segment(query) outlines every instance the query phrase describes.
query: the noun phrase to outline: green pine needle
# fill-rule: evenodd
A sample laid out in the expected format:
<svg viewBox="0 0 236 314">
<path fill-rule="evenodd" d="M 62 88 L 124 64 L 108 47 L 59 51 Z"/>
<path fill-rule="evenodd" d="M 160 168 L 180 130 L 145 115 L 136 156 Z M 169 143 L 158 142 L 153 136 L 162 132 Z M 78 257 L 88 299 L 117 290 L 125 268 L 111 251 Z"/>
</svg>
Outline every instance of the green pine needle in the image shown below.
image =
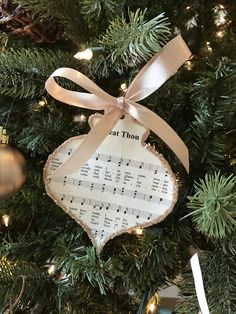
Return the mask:
<svg viewBox="0 0 236 314">
<path fill-rule="evenodd" d="M 194 185 L 195 189 L 195 195 L 189 198 L 188 208 L 192 210 L 192 218 L 201 232 L 207 236 L 220 239 L 224 238 L 235 231 L 236 221 L 236 193 L 235 191 L 236 177 L 232 175 L 226 178 L 219 173 L 216 173 L 212 175 L 207 174 L 204 181 L 201 179 L 199 183 L 197 181 Z"/>
<path fill-rule="evenodd" d="M 124 17 L 118 17 L 114 20 L 111 23 L 105 34 L 101 37 L 100 43 L 108 53 L 107 61 L 114 65 L 118 64 L 127 67 L 145 60 L 147 60 L 152 57 L 154 53 L 158 52 L 161 48 L 168 40 L 171 33 L 169 27 L 170 24 L 164 16 L 164 13 L 161 14 L 149 21 L 145 21 L 144 19 L 146 11 L 142 11 L 138 9 L 136 12 L 129 12 L 129 21 L 128 23 Z"/>
</svg>

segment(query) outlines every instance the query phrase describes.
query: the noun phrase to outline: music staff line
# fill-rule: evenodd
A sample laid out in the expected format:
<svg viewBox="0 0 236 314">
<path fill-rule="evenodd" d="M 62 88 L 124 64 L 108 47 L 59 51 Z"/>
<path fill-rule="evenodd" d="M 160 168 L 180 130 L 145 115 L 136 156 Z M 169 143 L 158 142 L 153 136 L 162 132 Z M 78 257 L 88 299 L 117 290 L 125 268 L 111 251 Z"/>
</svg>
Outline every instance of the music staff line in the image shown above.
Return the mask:
<svg viewBox="0 0 236 314">
<path fill-rule="evenodd" d="M 155 218 L 155 215 L 144 211 L 129 207 L 121 205 L 118 205 L 114 203 L 110 203 L 93 199 L 76 196 L 65 194 L 60 193 L 56 193 L 57 197 L 62 201 L 67 201 L 71 203 L 71 204 L 76 203 L 80 204 L 82 206 L 87 205 L 91 206 L 96 210 L 101 210 L 104 206 L 106 210 L 111 210 L 117 212 L 124 213 L 124 214 L 136 216 L 137 219 L 141 217 L 148 219 L 148 220 L 154 216 Z"/>
<path fill-rule="evenodd" d="M 92 159 L 108 162 L 113 163 L 118 165 L 118 167 L 122 166 L 122 165 L 152 171 L 156 174 L 158 173 L 162 173 L 167 174 L 167 170 L 166 172 L 161 166 L 154 165 L 156 164 L 146 163 L 144 162 L 131 159 L 123 158 L 115 156 L 100 153 L 96 153 L 90 158 Z M 64 148 L 61 152 L 61 153 L 69 155 L 73 152 L 73 148 L 68 149 Z"/>
<path fill-rule="evenodd" d="M 89 191 L 98 190 L 96 191 L 106 192 L 111 194 L 116 195 L 126 196 L 134 199 L 138 199 L 149 202 L 156 203 L 166 206 L 170 206 L 171 205 L 171 201 L 165 198 L 147 194 L 140 192 L 136 190 L 131 190 L 123 188 L 111 186 L 112 185 L 103 184 L 99 183 L 95 183 L 88 181 L 71 178 L 66 177 L 65 175 L 63 178 L 56 178 L 52 180 L 54 182 L 56 182 L 63 183 L 64 187 L 67 184 L 75 186 L 79 187 L 77 188 L 83 187 L 89 189 L 91 190 Z M 50 179 L 49 182 L 51 182 L 51 181 Z"/>
</svg>

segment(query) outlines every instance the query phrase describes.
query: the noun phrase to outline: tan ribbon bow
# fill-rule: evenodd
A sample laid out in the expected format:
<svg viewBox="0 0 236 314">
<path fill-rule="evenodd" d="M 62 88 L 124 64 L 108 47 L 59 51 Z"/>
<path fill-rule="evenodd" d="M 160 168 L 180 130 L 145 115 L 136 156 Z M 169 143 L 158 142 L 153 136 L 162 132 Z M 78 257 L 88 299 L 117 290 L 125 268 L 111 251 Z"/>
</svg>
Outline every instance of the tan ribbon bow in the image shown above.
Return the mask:
<svg viewBox="0 0 236 314">
<path fill-rule="evenodd" d="M 175 74 L 176 70 L 192 55 L 186 44 L 179 34 L 165 46 L 160 53 L 155 55 L 141 70 L 134 79 L 128 88 L 125 97 L 115 98 L 104 91 L 83 74 L 73 69 L 67 68 L 59 68 L 49 77 L 45 84 L 45 87 L 49 94 L 58 100 L 77 107 L 95 110 L 105 110 L 107 112 L 93 128 L 89 132 L 81 144 L 65 162 L 53 174 L 53 178 L 56 175 L 68 175 L 79 170 L 94 153 L 118 121 L 122 115 L 126 112 L 145 126 L 150 129 L 164 141 L 173 151 L 182 163 L 187 171 L 189 171 L 189 162 L 188 149 L 177 134 L 163 119 L 147 108 L 137 103 L 151 94 L 161 86 L 171 75 Z M 90 92 L 86 93 L 67 90 L 59 86 L 54 79 L 54 77 L 63 77 L 71 80 Z"/>
</svg>

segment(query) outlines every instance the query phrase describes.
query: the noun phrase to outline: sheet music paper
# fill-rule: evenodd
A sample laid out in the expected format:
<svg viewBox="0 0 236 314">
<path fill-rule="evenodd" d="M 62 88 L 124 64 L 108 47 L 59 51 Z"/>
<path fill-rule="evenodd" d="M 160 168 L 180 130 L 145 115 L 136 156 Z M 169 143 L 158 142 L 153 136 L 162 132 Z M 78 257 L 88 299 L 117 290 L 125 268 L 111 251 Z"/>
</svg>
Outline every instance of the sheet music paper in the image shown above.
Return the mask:
<svg viewBox="0 0 236 314">
<path fill-rule="evenodd" d="M 47 191 L 49 195 L 77 221 L 83 226 L 99 251 L 109 239 L 134 227 L 147 226 L 164 219 L 167 214 L 171 211 L 177 199 L 177 185 L 175 177 L 166 161 L 151 148 L 144 148 L 143 139 L 147 137 L 147 130 L 133 121 L 129 116 L 124 119 L 120 120 L 104 141 L 97 152 L 86 163 L 79 172 L 66 176 L 58 177 L 52 180 L 51 175 L 73 152 L 82 142 L 83 137 L 72 138 L 59 147 L 50 157 L 45 167 L 45 176 Z M 94 124 L 98 117 L 94 117 Z"/>
</svg>

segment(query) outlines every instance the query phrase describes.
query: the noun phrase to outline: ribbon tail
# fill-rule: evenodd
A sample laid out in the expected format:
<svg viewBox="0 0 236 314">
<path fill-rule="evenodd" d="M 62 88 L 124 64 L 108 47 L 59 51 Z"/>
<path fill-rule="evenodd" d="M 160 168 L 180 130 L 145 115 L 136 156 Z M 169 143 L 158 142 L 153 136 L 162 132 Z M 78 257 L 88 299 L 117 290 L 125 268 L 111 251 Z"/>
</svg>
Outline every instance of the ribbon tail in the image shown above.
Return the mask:
<svg viewBox="0 0 236 314">
<path fill-rule="evenodd" d="M 190 260 L 192 271 L 193 274 L 195 287 L 199 305 L 201 310 L 201 313 L 204 314 L 209 314 L 209 310 L 208 306 L 204 289 L 203 280 L 200 265 L 199 261 L 198 256 L 197 254 L 194 254 Z"/>
<path fill-rule="evenodd" d="M 160 117 L 147 108 L 140 105 L 131 101 L 127 101 L 127 110 L 131 116 L 132 116 L 137 120 L 150 129 L 164 141 L 176 155 L 179 159 L 189 174 L 189 156 L 188 149 L 184 143 L 175 131 Z"/>
<path fill-rule="evenodd" d="M 59 177 L 71 174 L 71 173 L 78 172 L 86 162 L 92 156 L 114 126 L 117 122 L 122 114 L 122 111 L 118 108 L 114 108 L 101 118 L 99 122 L 95 126 L 91 128 L 90 132 L 88 133 L 83 141 L 80 145 L 66 161 L 52 174 L 52 178 Z"/>
</svg>

